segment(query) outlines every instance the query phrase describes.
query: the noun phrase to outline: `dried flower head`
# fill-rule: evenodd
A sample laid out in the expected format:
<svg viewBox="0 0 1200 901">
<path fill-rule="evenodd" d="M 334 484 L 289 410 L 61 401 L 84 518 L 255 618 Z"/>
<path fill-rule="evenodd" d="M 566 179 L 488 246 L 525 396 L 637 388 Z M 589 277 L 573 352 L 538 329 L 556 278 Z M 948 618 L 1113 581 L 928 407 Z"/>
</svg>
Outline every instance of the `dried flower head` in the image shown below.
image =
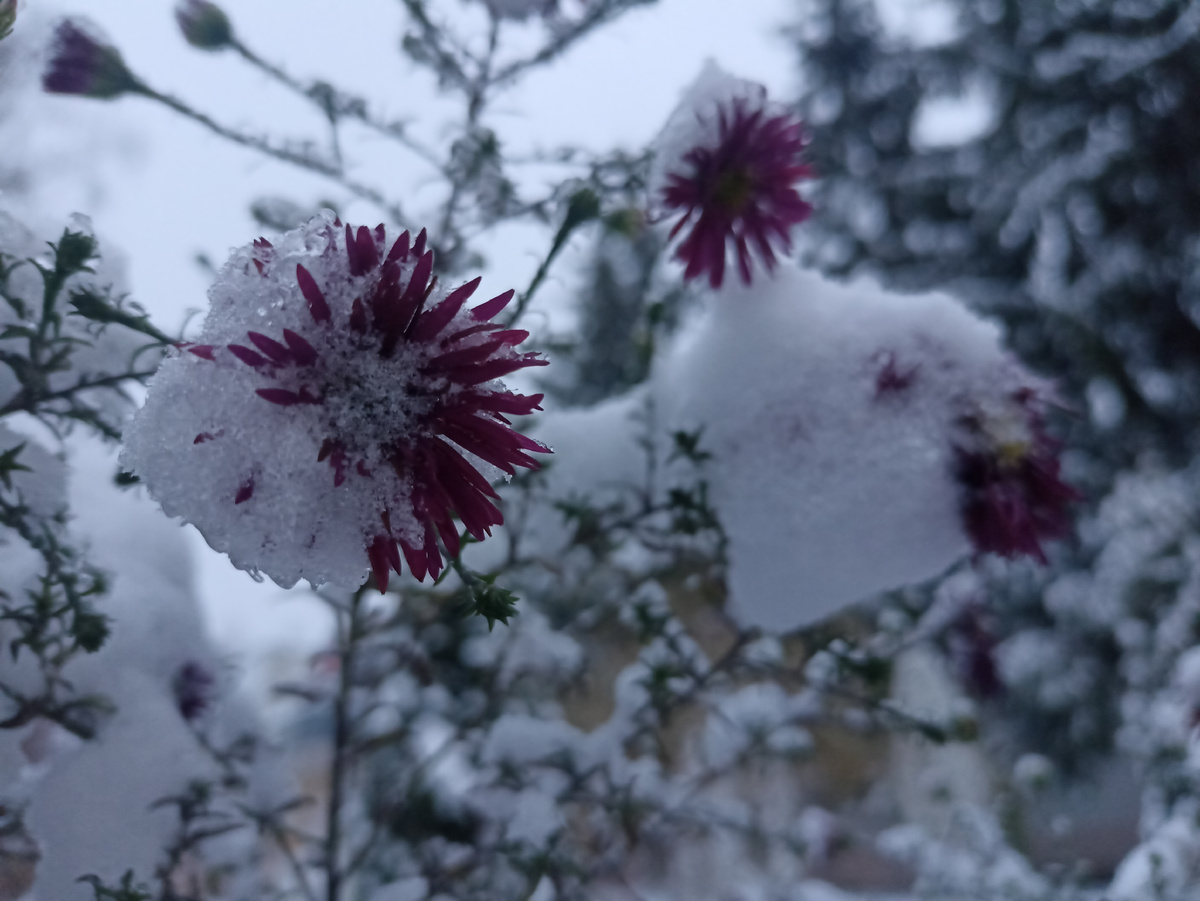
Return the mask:
<svg viewBox="0 0 1200 901">
<path fill-rule="evenodd" d="M 104 40 L 88 32 L 92 30 L 76 20 L 66 19 L 57 26 L 52 39 L 49 60 L 42 79 L 43 87 L 47 92 L 110 99 L 129 92 L 143 91 L 144 87 L 127 68 L 118 50 Z"/>
<path fill-rule="evenodd" d="M 207 0 L 183 0 L 175 9 L 176 20 L 185 39 L 191 45 L 202 50 L 217 50 L 229 46 L 233 40 L 233 31 L 229 19 L 221 8 Z"/>
<path fill-rule="evenodd" d="M 369 564 L 382 591 L 404 557 L 416 579 L 442 572 L 438 539 L 453 558 L 460 549 L 455 514 L 472 537 L 483 540 L 502 521 L 491 479 L 539 465 L 528 453 L 549 450 L 512 429 L 508 418 L 537 411 L 542 396 L 510 392 L 498 379 L 527 367 L 546 364 L 538 355 L 514 350 L 529 334 L 491 322 L 514 295 L 511 290 L 469 310 L 464 306 L 481 281 L 477 278 L 449 292 L 439 287 L 424 230 L 413 242 L 406 231 L 389 244 L 384 226 L 352 228 L 325 212 L 273 244 L 263 239 L 234 252 L 210 292 L 212 307 L 201 337 L 166 360 L 152 383 L 146 405 L 127 429 L 123 463 L 142 477 L 168 514 L 184 516 L 240 568 L 263 572 L 285 587 L 300 579 L 357 586 Z"/>
<path fill-rule="evenodd" d="M 1023 387 L 1008 396 L 1002 408 L 974 412 L 962 420 L 964 438 L 955 448 L 955 473 L 961 492 L 960 508 L 967 533 L 977 551 L 994 553 L 1010 558 L 1026 555 L 1044 564 L 1047 560 L 1042 545 L 1043 540 L 1065 537 L 1072 530 L 1068 507 L 1082 496 L 1060 478 L 1059 444 L 1046 433 L 1041 408 L 1043 402 L 1033 389 Z"/>
<path fill-rule="evenodd" d="M 768 104 L 764 87 L 729 75 L 710 62 L 675 111 L 657 142 L 657 157 L 650 185 L 655 200 L 669 216 L 682 214 L 672 229 L 671 238 L 687 230 L 674 255 L 685 264 L 686 280 L 706 274 L 713 289 L 723 284 L 728 250 L 734 254 L 743 283 L 750 284 L 755 256 L 769 269 L 774 268 L 776 249 L 791 252 L 790 229 L 810 216 L 811 206 L 797 193 L 796 183 L 811 176 L 811 169 L 801 161 L 806 138 L 800 121 L 780 106 Z"/>
</svg>

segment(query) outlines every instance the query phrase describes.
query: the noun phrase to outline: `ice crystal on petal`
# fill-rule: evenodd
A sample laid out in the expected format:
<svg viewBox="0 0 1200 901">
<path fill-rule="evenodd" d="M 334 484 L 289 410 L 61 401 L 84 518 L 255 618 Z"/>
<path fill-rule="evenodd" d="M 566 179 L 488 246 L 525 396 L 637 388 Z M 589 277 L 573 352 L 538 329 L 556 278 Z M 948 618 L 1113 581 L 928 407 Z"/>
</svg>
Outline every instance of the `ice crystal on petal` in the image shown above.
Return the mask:
<svg viewBox="0 0 1200 901">
<path fill-rule="evenodd" d="M 675 253 L 685 265 L 686 280 L 706 274 L 713 289 L 723 284 L 728 252 L 733 253 L 742 282 L 750 284 L 755 257 L 770 270 L 775 266 L 777 250 L 791 251 L 791 229 L 810 215 L 812 207 L 796 192 L 795 183 L 812 175 L 801 159 L 806 138 L 800 121 L 781 106 L 768 103 L 764 87 L 729 75 L 710 62 L 676 109 L 656 143 L 656 163 L 649 183 L 653 199 L 668 216 L 681 215 L 671 230 L 671 237 L 686 232 Z"/>
<path fill-rule="evenodd" d="M 234 252 L 210 292 L 211 310 L 197 342 L 181 346 L 156 374 L 145 406 L 127 430 L 123 463 L 141 476 L 167 513 L 190 521 L 240 568 L 264 573 L 286 587 L 299 579 L 356 586 L 369 566 L 382 590 L 403 557 L 414 577 L 437 576 L 444 567 L 438 541 L 452 557 L 460 550 L 456 517 L 474 538 L 483 540 L 502 519 L 489 478 L 539 465 L 529 453 L 549 450 L 512 429 L 509 418 L 537 411 L 542 397 L 509 391 L 498 379 L 521 369 L 546 363 L 538 355 L 514 350 L 528 334 L 490 321 L 512 298 L 511 291 L 468 309 L 479 278 L 447 292 L 438 285 L 424 232 L 390 241 L 383 226 L 351 228 L 325 213 L 273 243 L 261 239 Z"/>
</svg>

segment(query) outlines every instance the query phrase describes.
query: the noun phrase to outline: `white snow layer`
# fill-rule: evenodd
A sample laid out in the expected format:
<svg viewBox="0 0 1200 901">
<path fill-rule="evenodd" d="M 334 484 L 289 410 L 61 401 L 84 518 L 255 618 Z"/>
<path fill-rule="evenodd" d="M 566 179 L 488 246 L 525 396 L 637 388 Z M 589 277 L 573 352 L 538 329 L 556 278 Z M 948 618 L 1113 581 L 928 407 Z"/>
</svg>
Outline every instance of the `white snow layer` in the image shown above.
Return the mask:
<svg viewBox="0 0 1200 901">
<path fill-rule="evenodd" d="M 28 797 L 26 823 L 42 854 L 33 890 L 37 899 L 91 899 L 91 889 L 76 879 L 91 872 L 112 883 L 131 867 L 141 875 L 152 873 L 176 824 L 171 809 L 150 809 L 156 800 L 180 793 L 192 779 L 215 777 L 215 768 L 192 736 L 173 695 L 173 676 L 189 660 L 220 676 L 221 664 L 207 641 L 192 590 L 192 568 L 182 536 L 140 494 L 113 487 L 114 452 L 80 435 L 72 439 L 74 472 L 71 481 L 72 531 L 87 548 L 87 558 L 113 575 L 112 590 L 98 601 L 98 609 L 112 618 L 112 634 L 102 651 L 73 660 L 64 673 L 84 694 L 100 693 L 112 703 L 116 713 L 103 721 L 96 740 L 82 743 L 44 720 L 0 736 L 0 795 Z M 221 734 L 250 725 L 248 715 L 236 703 L 224 702 L 205 723 Z M 56 458 L 31 458 L 41 479 L 58 483 L 56 490 L 65 499 L 66 471 Z M 34 676 L 26 654 L 16 664 L 0 660 L 0 679 L 20 685 Z M 16 595 L 22 586 L 15 571 L 0 565 L 0 587 Z"/>
<path fill-rule="evenodd" d="M 540 416 L 533 435 L 555 449 L 541 512 L 529 520 L 528 540 L 549 558 L 563 551 L 570 537 L 551 503 L 584 496 L 599 507 L 646 483 L 646 440 L 653 436 L 660 462 L 671 453 L 670 432 L 702 430 L 699 448 L 713 455 L 697 476 L 678 463 L 660 469 L 661 481 L 676 486 L 703 477 L 728 540 L 729 611 L 744 624 L 782 632 L 813 623 L 873 594 L 937 576 L 971 550 L 960 516 L 960 489 L 954 475 L 956 443 L 971 446 L 961 420 L 971 415 L 1002 425 L 1011 417 L 1012 395 L 1024 386 L 1043 393 L 1046 388 L 1002 350 L 999 330 L 945 295 L 890 295 L 868 280 L 842 284 L 785 266 L 774 278 L 758 278 L 750 288 L 732 284 L 708 299 L 708 307 L 661 357 L 649 384 L 588 409 L 550 410 Z"/>
<path fill-rule="evenodd" d="M 1161 826 L 1145 841 L 1129 853 L 1118 868 L 1106 895 L 1112 901 L 1141 901 L 1152 898 L 1185 898 L 1188 886 L 1195 886 L 1200 873 L 1200 831 L 1197 827 L 1195 811 L 1191 809 L 1177 814 Z"/>
<path fill-rule="evenodd" d="M 708 472 L 712 498 L 729 539 L 729 586 L 732 612 L 747 624 L 781 631 L 809 624 L 871 594 L 934 576 L 970 550 L 960 519 L 958 489 L 953 478 L 953 437 L 958 420 L 971 410 L 1002 404 L 1020 382 L 1021 373 L 1000 348 L 999 331 L 944 295 L 895 296 L 866 281 L 837 284 L 816 274 L 787 268 L 746 288 L 733 284 L 712 298 L 709 311 L 684 337 L 656 372 L 654 389 L 664 421 L 679 429 L 704 428 L 701 446 L 715 455 Z"/>
</svg>

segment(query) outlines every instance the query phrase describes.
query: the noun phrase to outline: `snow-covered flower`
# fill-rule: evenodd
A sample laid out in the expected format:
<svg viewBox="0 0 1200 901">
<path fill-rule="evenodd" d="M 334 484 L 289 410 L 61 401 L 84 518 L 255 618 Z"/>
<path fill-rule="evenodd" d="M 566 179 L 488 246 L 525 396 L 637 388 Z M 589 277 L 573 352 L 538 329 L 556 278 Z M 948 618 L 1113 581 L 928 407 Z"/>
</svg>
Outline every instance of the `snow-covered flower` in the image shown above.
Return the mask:
<svg viewBox="0 0 1200 901">
<path fill-rule="evenodd" d="M 683 331 L 654 374 L 655 409 L 669 431 L 703 429 L 704 477 L 713 509 L 727 536 L 729 611 L 744 624 L 781 632 L 808 625 L 879 592 L 933 578 L 977 547 L 988 516 L 1009 511 L 998 499 L 1019 502 L 1037 539 L 1066 527 L 1062 493 L 1075 494 L 1058 480 L 1054 445 L 1045 433 L 1034 394 L 1042 385 L 1003 349 L 999 330 L 947 295 L 891 295 L 865 279 L 842 285 L 784 265 L 774 277 L 748 287 L 732 285 Z M 964 487 L 961 459 L 971 452 L 992 463 L 978 485 Z M 1013 420 L 1010 439 L 1000 440 L 1006 417 Z"/>
<path fill-rule="evenodd" d="M 91 29 L 74 20 L 66 19 L 57 26 L 52 39 L 49 60 L 42 79 L 43 87 L 47 92 L 110 99 L 128 92 L 144 90 L 143 86 L 127 68 L 119 51 L 104 40 L 89 33 Z"/>
<path fill-rule="evenodd" d="M 673 237 L 687 230 L 674 255 L 685 264 L 685 279 L 691 279 L 707 273 L 711 287 L 720 287 L 724 278 L 728 248 L 734 253 L 743 283 L 750 284 L 755 256 L 769 269 L 774 268 L 776 250 L 791 251 L 791 229 L 810 215 L 811 207 L 796 190 L 796 183 L 811 176 L 811 169 L 801 160 L 806 140 L 801 122 L 780 105 L 768 103 L 765 87 L 727 74 L 710 62 L 674 111 L 656 145 L 656 161 L 650 184 L 653 199 L 668 216 L 681 215 L 670 232 Z"/>
<path fill-rule="evenodd" d="M 1035 390 L 1026 387 L 1011 393 L 1000 408 L 974 411 L 963 419 L 965 438 L 955 448 L 956 461 L 955 472 L 961 491 L 960 505 L 965 528 L 976 550 L 1013 558 L 1024 554 L 1046 564 L 1042 541 L 1066 536 L 1072 527 L 1068 507 L 1081 496 L 1060 478 L 1059 444 L 1046 433 L 1040 406 L 1042 402 Z"/>
<path fill-rule="evenodd" d="M 186 41 L 192 46 L 205 50 L 217 50 L 230 45 L 233 39 L 232 27 L 228 18 L 221 8 L 207 0 L 184 0 L 176 7 L 175 14 L 178 25 Z"/>
<path fill-rule="evenodd" d="M 464 308 L 480 278 L 449 291 L 439 287 L 424 230 L 413 242 L 406 231 L 389 245 L 384 226 L 351 228 L 327 212 L 283 236 L 276 246 L 262 238 L 234 252 L 210 291 L 211 309 L 200 338 L 169 357 L 155 377 L 145 406 L 126 431 L 123 463 L 143 479 L 167 512 L 194 523 L 215 549 L 228 553 L 235 565 L 289 586 L 299 579 L 356 586 L 369 565 L 381 590 L 403 555 L 416 579 L 443 570 L 437 539 L 453 558 L 461 546 L 453 514 L 477 540 L 503 521 L 489 479 L 539 465 L 528 453 L 549 450 L 512 429 L 508 417 L 532 414 L 544 396 L 515 394 L 497 380 L 520 369 L 546 364 L 537 354 L 514 351 L 529 333 L 490 322 L 514 296 L 510 290 L 472 309 Z"/>
</svg>

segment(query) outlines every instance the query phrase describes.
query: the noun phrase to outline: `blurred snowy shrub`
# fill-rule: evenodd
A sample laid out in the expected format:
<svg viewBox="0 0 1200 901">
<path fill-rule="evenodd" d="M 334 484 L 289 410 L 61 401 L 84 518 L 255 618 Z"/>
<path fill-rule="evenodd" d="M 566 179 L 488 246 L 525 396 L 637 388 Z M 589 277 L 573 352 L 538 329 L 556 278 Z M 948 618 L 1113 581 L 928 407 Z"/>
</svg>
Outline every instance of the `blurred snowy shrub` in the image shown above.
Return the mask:
<svg viewBox="0 0 1200 901">
<path fill-rule="evenodd" d="M 312 562 L 335 532 L 344 585 L 319 590 L 337 630 L 305 676 L 282 687 L 300 711 L 285 732 L 312 800 L 252 789 L 250 741 L 215 728 L 222 679 L 210 656 L 173 645 L 131 669 L 153 671 L 154 692 L 113 695 L 173 717 L 157 747 L 203 763 L 195 784 L 161 790 L 174 828 L 155 859 L 143 842 L 81 889 L 102 898 L 511 899 L 816 899 L 882 887 L 972 901 L 1158 898 L 1187 901 L 1196 893 L 1196 489 L 1195 174 L 1177 155 L 1195 129 L 1179 105 L 1195 75 L 1197 17 L 1185 2 L 1052 5 L 958 2 L 959 25 L 925 44 L 882 33 L 866 0 L 810 2 L 794 35 L 804 54 L 804 124 L 758 86 L 709 67 L 647 152 L 560 147 L 514 159 L 496 114 L 506 91 L 638 2 L 457 3 L 406 0 L 403 50 L 463 113 L 431 142 L 330 80 L 299 78 L 257 54 L 225 10 L 195 1 L 178 8 L 183 38 L 199 50 L 224 49 L 308 105 L 323 139 L 266 136 L 229 125 L 133 75 L 116 49 L 81 28 L 60 30 L 47 87 L 86 96 L 140 95 L 235 143 L 321 178 L 335 201 L 377 208 L 387 228 L 313 235 L 312 199 L 270 198 L 253 211 L 269 235 L 239 252 L 218 280 L 206 333 L 172 354 L 160 378 L 203 374 L 188 390 L 154 392 L 127 450 L 160 496 L 218 510 L 217 525 L 267 518 L 214 539 L 244 564 L 282 553 L 282 581 L 329 575 Z M 517 351 L 570 244 L 591 241 L 572 332 L 527 336 L 557 362 L 547 379 L 552 405 L 521 440 L 498 419 L 481 434 L 446 428 L 445 403 L 503 375 L 530 393 Z M 458 286 L 483 265 L 481 236 L 512 222 L 538 225 L 546 243 L 527 286 L 468 326 Z M 344 362 L 399 337 L 358 295 L 393 247 L 383 236 L 435 222 L 416 255 L 376 282 L 425 307 L 429 334 L 384 373 Z M 1141 836 L 1120 830 L 1119 811 L 1045 806 L 1104 753 L 1141 793 Z M 364 131 L 443 188 L 402 202 L 356 176 Z M 8 477 L 41 510 L 62 495 L 29 479 L 56 464 L 5 432 Z M 161 343 L 136 311 L 93 291 L 76 310 Z M 103 410 L 51 389 L 43 419 L 112 424 Z M 971 129 L 936 133 L 946 100 L 995 104 Z M 492 387 L 496 416 L 528 414 L 542 395 Z M 29 815 L 46 849 L 78 847 L 58 818 Z M 287 465 L 268 479 L 252 467 L 293 454 L 320 483 L 305 492 Z M 838 285 L 783 259 L 795 242 L 821 268 L 860 279 Z M 512 471 L 535 440 L 556 452 L 541 472 Z M 202 454 L 227 455 L 215 479 L 191 480 Z M 443 348 L 441 331 L 480 327 L 477 338 Z M 373 397 L 331 420 L 332 396 Z M 482 376 L 434 380 L 429 361 Z M 206 386 L 227 377 L 242 407 Z M 113 735 L 136 736 L 138 722 L 113 718 Z M 356 584 L 370 567 L 383 595 Z"/>
</svg>

